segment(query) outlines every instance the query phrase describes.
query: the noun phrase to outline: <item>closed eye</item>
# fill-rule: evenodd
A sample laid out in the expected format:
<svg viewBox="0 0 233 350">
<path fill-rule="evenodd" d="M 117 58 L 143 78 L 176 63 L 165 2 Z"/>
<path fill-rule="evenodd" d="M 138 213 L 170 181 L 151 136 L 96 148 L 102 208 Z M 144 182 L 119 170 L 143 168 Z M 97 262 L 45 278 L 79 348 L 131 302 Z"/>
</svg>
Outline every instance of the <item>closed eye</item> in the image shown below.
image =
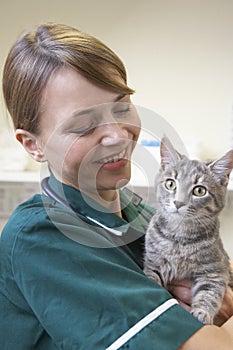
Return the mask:
<svg viewBox="0 0 233 350">
<path fill-rule="evenodd" d="M 92 133 L 94 131 L 95 127 L 94 123 L 91 123 L 90 125 L 84 128 L 78 129 L 74 130 L 76 129 L 69 131 L 72 133 L 77 134 L 81 136 L 82 136 Z"/>
<path fill-rule="evenodd" d="M 126 102 L 117 102 L 115 107 L 114 105 L 114 107 L 112 112 L 116 115 L 120 117 L 123 116 L 131 111 L 131 104 Z"/>
<path fill-rule="evenodd" d="M 127 108 L 115 111 L 114 112 L 115 114 L 120 115 L 128 113 L 130 111 L 130 107 Z"/>
</svg>

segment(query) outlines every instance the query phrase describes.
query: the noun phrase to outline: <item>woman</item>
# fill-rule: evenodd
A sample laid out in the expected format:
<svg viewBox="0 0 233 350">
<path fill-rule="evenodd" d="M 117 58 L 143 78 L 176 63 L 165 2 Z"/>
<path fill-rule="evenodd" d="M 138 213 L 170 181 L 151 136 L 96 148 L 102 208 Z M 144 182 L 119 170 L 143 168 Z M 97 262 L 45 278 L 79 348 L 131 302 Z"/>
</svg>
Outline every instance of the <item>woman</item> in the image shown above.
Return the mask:
<svg viewBox="0 0 233 350">
<path fill-rule="evenodd" d="M 138 203 L 134 204 L 134 198 L 130 198 L 122 191 L 118 190 L 130 180 L 130 158 L 140 131 L 140 120 L 130 100 L 133 90 L 127 86 L 125 69 L 121 61 L 111 50 L 98 40 L 73 28 L 57 24 L 45 24 L 19 38 L 8 55 L 4 69 L 3 80 L 4 97 L 16 130 L 16 138 L 36 161 L 48 163 L 52 175 L 44 184 L 46 195 L 37 195 L 17 208 L 3 231 L 1 238 L 1 325 L 0 329 L 2 349 L 33 349 L 117 349 L 121 348 L 140 349 L 214 349 L 231 349 L 233 344 L 233 319 L 229 319 L 221 328 L 214 326 L 203 326 L 181 307 L 167 291 L 147 278 L 142 271 L 143 237 L 153 209 Z M 179 297 L 189 288 L 181 288 L 179 284 L 173 287 L 173 293 Z M 224 304 L 222 312 L 227 308 L 227 318 L 232 315 L 232 301 Z M 225 300 L 232 297 L 229 290 Z"/>
</svg>

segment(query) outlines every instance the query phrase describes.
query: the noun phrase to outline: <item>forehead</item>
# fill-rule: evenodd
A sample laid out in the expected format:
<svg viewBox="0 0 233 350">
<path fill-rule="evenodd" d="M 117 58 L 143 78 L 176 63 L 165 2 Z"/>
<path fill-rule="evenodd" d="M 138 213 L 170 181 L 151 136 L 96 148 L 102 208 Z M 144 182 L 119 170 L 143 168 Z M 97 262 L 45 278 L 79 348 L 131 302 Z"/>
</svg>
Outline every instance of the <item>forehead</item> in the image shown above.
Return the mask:
<svg viewBox="0 0 233 350">
<path fill-rule="evenodd" d="M 40 112 L 42 127 L 46 122 L 46 127 L 48 127 L 48 122 L 54 124 L 62 123 L 64 121 L 75 113 L 100 105 L 117 101 L 121 96 L 120 94 L 103 89 L 87 79 L 78 72 L 70 68 L 62 68 L 55 72 L 48 81 L 42 95 Z"/>
<path fill-rule="evenodd" d="M 43 104 L 48 103 L 52 104 L 55 100 L 57 104 L 61 100 L 66 100 L 70 102 L 71 99 L 75 97 L 80 108 L 88 108 L 94 105 L 98 105 L 102 103 L 113 102 L 118 94 L 114 92 L 109 91 L 100 87 L 87 79 L 83 75 L 71 68 L 62 68 L 55 72 L 50 78 L 47 83 L 43 93 Z"/>
<path fill-rule="evenodd" d="M 203 163 L 199 161 L 183 159 L 183 160 L 178 161 L 175 166 L 172 166 L 167 169 L 166 175 L 168 176 L 168 175 L 173 177 L 179 180 L 180 179 L 184 182 L 188 183 L 189 182 L 195 183 L 203 181 L 209 174 L 208 167 Z"/>
</svg>

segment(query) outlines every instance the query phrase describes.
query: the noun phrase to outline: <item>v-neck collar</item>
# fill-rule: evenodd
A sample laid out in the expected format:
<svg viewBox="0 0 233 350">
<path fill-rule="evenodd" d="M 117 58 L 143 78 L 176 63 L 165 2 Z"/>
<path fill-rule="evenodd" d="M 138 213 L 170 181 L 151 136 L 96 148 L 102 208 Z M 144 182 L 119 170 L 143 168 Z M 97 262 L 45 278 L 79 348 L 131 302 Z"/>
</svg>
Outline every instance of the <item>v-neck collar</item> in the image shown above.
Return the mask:
<svg viewBox="0 0 233 350">
<path fill-rule="evenodd" d="M 149 221 L 140 214 L 140 210 L 134 205 L 123 191 L 120 191 L 120 198 L 122 213 L 124 218 L 122 218 L 101 205 L 85 194 L 78 190 L 68 185 L 62 183 L 57 180 L 52 173 L 48 182 L 51 189 L 61 198 L 66 201 L 66 203 L 76 210 L 78 215 L 79 213 L 86 217 L 90 217 L 97 222 L 110 228 L 116 229 L 122 233 L 123 235 L 131 228 L 140 232 L 144 234 Z"/>
</svg>

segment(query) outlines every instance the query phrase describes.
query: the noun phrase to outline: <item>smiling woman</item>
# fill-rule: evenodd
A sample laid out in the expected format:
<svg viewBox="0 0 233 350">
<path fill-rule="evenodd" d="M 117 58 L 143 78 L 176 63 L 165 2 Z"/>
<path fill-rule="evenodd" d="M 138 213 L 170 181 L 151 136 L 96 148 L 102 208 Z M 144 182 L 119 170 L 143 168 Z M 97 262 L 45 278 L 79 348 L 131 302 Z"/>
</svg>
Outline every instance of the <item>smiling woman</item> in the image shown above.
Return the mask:
<svg viewBox="0 0 233 350">
<path fill-rule="evenodd" d="M 87 80 L 83 75 L 71 68 L 60 68 L 48 81 L 46 87 L 42 94 L 42 104 L 40 116 L 40 132 L 36 135 L 22 129 L 16 129 L 16 137 L 23 145 L 29 154 L 36 160 L 40 162 L 47 161 L 52 172 L 56 178 L 66 184 L 83 190 L 95 198 L 100 195 L 103 199 L 112 198 L 118 182 L 124 179 L 129 182 L 130 176 L 130 157 L 138 137 L 140 129 L 140 123 L 136 110 L 132 107 L 129 111 L 130 99 L 129 95 L 121 95 L 104 89 Z"/>
<path fill-rule="evenodd" d="M 4 95 L 8 109 L 11 115 L 16 128 L 21 128 L 36 133 L 39 127 L 38 118 L 42 92 L 47 81 L 54 72 L 60 68 L 65 67 L 69 67 L 79 72 L 90 81 L 107 90 L 123 95 L 128 95 L 134 92 L 126 83 L 126 71 L 124 65 L 114 52 L 97 39 L 66 25 L 59 25 L 59 28 L 51 22 L 37 28 L 37 30 L 27 33 L 19 38 L 10 52 L 6 61 L 3 76 L 3 87 Z"/>
<path fill-rule="evenodd" d="M 6 60 L 3 77 L 3 90 L 5 101 L 15 127 L 17 139 L 34 160 L 47 163 L 51 172 L 49 179 L 44 182 L 48 187 L 47 195 L 39 194 L 17 207 L 2 232 L 0 260 L 0 305 L 1 323 L 0 332 L 1 344 L 4 349 L 27 349 L 54 350 L 86 349 L 95 350 L 127 348 L 135 350 L 146 349 L 175 350 L 185 343 L 183 349 L 204 348 L 208 350 L 213 342 L 221 349 L 232 349 L 233 340 L 230 334 L 231 324 L 216 332 L 215 327 L 205 328 L 196 320 L 163 288 L 146 277 L 142 270 L 144 237 L 149 221 L 156 210 L 140 202 L 136 203 L 120 189 L 131 179 L 131 156 L 138 139 L 141 125 L 139 117 L 130 99 L 133 90 L 127 86 L 126 72 L 123 63 L 111 50 L 98 40 L 71 27 L 54 23 L 38 26 L 35 31 L 22 35 L 13 46 Z M 229 317 L 233 308 L 231 300 L 224 304 L 230 309 L 224 321 Z"/>
</svg>

